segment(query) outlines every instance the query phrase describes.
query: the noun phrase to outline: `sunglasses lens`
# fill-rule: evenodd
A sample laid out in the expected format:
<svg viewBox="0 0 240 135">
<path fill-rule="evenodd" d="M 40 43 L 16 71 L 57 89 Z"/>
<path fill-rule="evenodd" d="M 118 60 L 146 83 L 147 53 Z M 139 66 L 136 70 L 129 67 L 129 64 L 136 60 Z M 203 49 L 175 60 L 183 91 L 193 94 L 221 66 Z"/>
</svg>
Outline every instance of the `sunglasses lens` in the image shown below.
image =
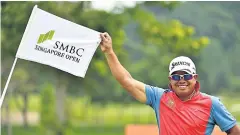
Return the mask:
<svg viewBox="0 0 240 135">
<path fill-rule="evenodd" d="M 193 77 L 193 75 L 189 74 L 185 74 L 184 76 L 184 80 L 191 80 Z"/>
<path fill-rule="evenodd" d="M 181 77 L 178 75 L 172 75 L 171 79 L 172 77 L 172 80 L 179 81 Z"/>
<path fill-rule="evenodd" d="M 174 75 L 171 76 L 172 80 L 178 81 L 181 80 L 181 75 L 176 75 L 178 74 Z M 184 80 L 190 80 L 194 77 L 193 76 L 192 74 L 185 74 L 184 76 L 183 74 Z"/>
</svg>

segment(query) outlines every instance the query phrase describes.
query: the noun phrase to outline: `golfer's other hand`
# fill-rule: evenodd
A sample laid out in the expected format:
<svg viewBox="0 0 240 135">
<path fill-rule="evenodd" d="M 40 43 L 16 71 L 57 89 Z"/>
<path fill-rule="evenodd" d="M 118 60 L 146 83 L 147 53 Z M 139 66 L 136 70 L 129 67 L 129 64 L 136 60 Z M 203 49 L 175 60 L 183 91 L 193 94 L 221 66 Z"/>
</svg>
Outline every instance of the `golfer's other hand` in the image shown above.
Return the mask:
<svg viewBox="0 0 240 135">
<path fill-rule="evenodd" d="M 109 54 L 113 52 L 112 45 L 112 40 L 110 36 L 107 32 L 102 33 L 100 35 L 102 40 L 100 44 L 101 49 L 105 54 Z"/>
</svg>

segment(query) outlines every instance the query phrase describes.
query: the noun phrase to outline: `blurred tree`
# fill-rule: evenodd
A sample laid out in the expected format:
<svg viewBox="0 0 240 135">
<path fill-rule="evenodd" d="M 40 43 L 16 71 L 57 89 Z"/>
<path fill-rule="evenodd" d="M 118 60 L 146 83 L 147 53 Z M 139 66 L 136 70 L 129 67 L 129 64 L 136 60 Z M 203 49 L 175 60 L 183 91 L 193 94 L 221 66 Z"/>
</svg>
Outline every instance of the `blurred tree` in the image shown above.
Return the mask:
<svg viewBox="0 0 240 135">
<path fill-rule="evenodd" d="M 210 37 L 214 41 L 207 47 L 202 51 L 200 56 L 199 63 L 201 66 L 199 74 L 202 82 L 204 82 L 204 85 L 202 85 L 202 91 L 213 94 L 220 92 L 222 88 L 223 89 L 228 89 L 228 91 L 235 91 L 233 87 L 237 86 L 232 84 L 232 78 L 237 78 L 237 72 L 233 73 L 232 67 L 236 67 L 240 65 L 236 61 L 235 52 L 240 52 L 237 51 L 238 41 L 237 43 L 239 32 L 239 21 L 238 23 L 239 14 L 236 13 L 240 11 L 237 5 L 239 5 L 239 2 L 187 2 L 180 7 L 175 10 L 172 14 L 166 14 L 171 18 L 173 17 L 178 18 L 187 24 L 191 24 L 195 26 L 197 35 L 202 35 L 204 34 Z M 202 63 L 206 63 L 207 60 L 209 64 L 207 66 Z M 217 84 L 225 84 L 221 85 L 221 89 Z M 218 64 L 212 62 L 214 61 Z M 194 12 L 187 12 L 192 11 Z M 221 78 L 218 77 L 221 76 Z"/>
<path fill-rule="evenodd" d="M 78 22 L 82 24 L 83 25 L 96 30 L 100 32 L 108 32 L 111 36 L 114 43 L 113 47 L 116 53 L 121 56 L 120 60 L 125 61 L 126 55 L 126 54 L 122 49 L 125 37 L 125 33 L 123 29 L 123 27 L 126 23 L 128 20 L 125 16 L 121 14 L 117 14 L 109 13 L 105 11 L 97 11 L 91 10 L 93 11 L 88 11 L 81 14 L 76 22 Z M 110 84 L 108 83 L 113 81 L 113 78 L 110 73 L 106 61 L 104 60 L 105 58 L 99 48 L 96 52 L 90 65 L 87 73 L 87 77 L 83 80 L 84 84 L 83 86 L 86 91 L 85 92 L 86 94 L 90 94 L 91 95 L 93 100 L 98 100 L 96 99 L 102 96 L 103 96 L 104 99 L 112 96 L 107 96 L 106 93 L 107 89 L 114 89 L 114 84 Z M 116 92 L 112 91 L 112 95 Z M 94 21 L 94 20 L 98 20 L 99 21 Z M 105 86 L 108 85 L 109 87 Z"/>
<path fill-rule="evenodd" d="M 210 94 L 214 94 L 219 92 L 221 88 L 215 84 L 217 83 L 224 84 L 222 89 L 226 89 L 233 90 L 235 86 L 231 84 L 231 78 L 238 78 L 237 75 L 239 71 L 232 73 L 231 68 L 234 67 L 238 67 L 239 65 L 235 58 L 237 58 L 235 52 L 239 52 L 236 46 L 240 45 L 237 41 L 239 33 L 239 7 L 239 2 L 181 2 L 179 6 L 176 6 L 174 10 L 171 11 L 167 10 L 155 2 L 154 4 L 147 4 L 150 2 L 146 2 L 143 6 L 145 10 L 152 12 L 155 17 L 161 22 L 165 22 L 165 24 L 172 19 L 176 19 L 180 20 L 183 24 L 193 26 L 194 29 L 189 28 L 189 32 L 193 31 L 196 35 L 192 37 L 199 37 L 204 35 L 210 38 L 212 42 L 204 48 L 199 50 L 198 54 L 193 57 L 191 56 L 197 65 L 198 71 L 202 85 L 202 91 Z M 129 47 L 131 56 L 135 59 L 145 58 L 145 55 L 140 55 L 143 53 L 139 53 L 139 49 L 137 45 L 140 44 L 137 39 L 141 40 L 143 38 L 139 36 L 137 38 L 132 36 L 133 30 L 137 31 L 132 28 L 128 26 L 127 32 L 129 37 L 133 37 L 127 40 L 129 43 L 134 42 L 134 46 L 132 45 Z M 151 52 L 159 53 L 160 58 L 169 56 L 165 54 L 164 55 L 160 49 L 158 52 L 154 51 Z M 167 73 L 163 73 L 165 68 L 157 68 L 158 71 L 162 72 L 157 74 L 160 76 L 163 74 L 167 75 Z M 201 42 L 207 42 L 206 38 L 203 38 Z M 213 61 L 217 61 L 222 64 L 214 64 Z M 202 63 L 211 63 L 207 66 Z M 213 72 L 209 69 L 218 69 Z M 181 55 L 186 55 L 186 53 L 178 53 Z M 156 72 L 151 70 L 152 74 L 156 74 Z M 135 71 L 137 77 L 138 75 L 139 71 Z M 140 63 L 138 63 L 139 68 L 142 67 Z M 217 77 L 215 76 L 221 76 L 221 80 Z M 150 41 L 153 37 L 152 35 L 150 39 L 147 37 Z M 133 50 L 137 53 L 132 53 Z M 157 80 L 162 79 L 162 76 Z M 138 58 L 135 56 L 142 56 Z M 154 43 L 156 41 L 151 41 Z M 220 70 L 218 70 L 220 66 Z M 163 29 L 160 30 L 164 31 Z"/>
<path fill-rule="evenodd" d="M 35 88 L 35 86 L 33 82 L 31 81 L 33 81 L 30 77 L 28 72 L 23 68 L 16 68 L 14 73 L 12 77 L 12 83 L 14 83 L 16 85 L 14 93 L 13 92 L 15 103 L 19 110 L 21 110 L 22 114 L 24 127 L 27 128 L 28 126 L 28 121 L 27 117 L 29 100 L 29 96 Z M 17 99 L 21 99 L 22 97 L 23 104 L 21 106 L 21 100 L 20 101 Z M 17 97 L 20 96 L 20 98 Z"/>
<path fill-rule="evenodd" d="M 139 79 L 146 83 L 150 83 L 153 85 L 158 85 L 161 87 L 167 87 L 168 66 L 171 59 L 179 55 L 185 55 L 190 57 L 194 59 L 204 47 L 209 44 L 209 39 L 206 37 L 196 37 L 194 27 L 185 25 L 177 20 L 163 21 L 159 21 L 154 14 L 144 9 L 142 4 L 140 4 L 135 7 L 127 10 L 128 14 L 132 17 L 134 22 L 136 26 L 135 33 L 139 33 L 140 43 L 136 43 L 129 41 L 128 43 L 133 45 L 125 45 L 130 48 L 131 55 L 136 55 L 139 57 L 135 57 L 135 61 L 131 63 L 130 71 Z M 148 5 L 146 1 L 143 6 L 145 7 Z"/>
<path fill-rule="evenodd" d="M 177 1 L 147 1 L 143 3 L 144 5 L 149 6 L 160 6 L 167 9 L 171 11 L 175 9 L 176 7 L 180 5 L 181 2 Z"/>
<path fill-rule="evenodd" d="M 55 99 L 55 94 L 53 85 L 48 83 L 44 83 L 46 84 L 42 85 L 41 96 L 41 101 L 40 118 L 40 127 L 42 134 L 49 135 L 57 134 L 56 133 L 58 122 L 58 120 L 56 115 L 55 104 L 56 104 Z"/>
<path fill-rule="evenodd" d="M 10 104 L 12 97 L 12 90 L 13 90 L 11 86 L 9 89 L 9 93 L 5 96 L 6 100 L 6 102 L 3 106 L 2 104 L 1 111 L 1 129 L 2 127 L 5 128 L 3 127 L 7 128 L 7 135 L 12 135 L 12 122 L 11 111 Z M 5 116 L 2 115 L 5 114 Z M 5 109 L 5 113 L 4 111 Z"/>
<path fill-rule="evenodd" d="M 230 70 L 232 72 L 228 74 L 226 74 L 228 78 L 230 78 L 229 84 L 233 93 L 240 93 L 240 72 L 238 67 L 240 66 L 240 62 L 238 58 L 240 58 L 240 34 L 239 32 L 238 38 L 236 42 L 236 46 L 232 49 L 232 53 L 229 54 L 231 55 L 227 57 L 229 62 L 228 66 L 231 66 Z"/>
</svg>

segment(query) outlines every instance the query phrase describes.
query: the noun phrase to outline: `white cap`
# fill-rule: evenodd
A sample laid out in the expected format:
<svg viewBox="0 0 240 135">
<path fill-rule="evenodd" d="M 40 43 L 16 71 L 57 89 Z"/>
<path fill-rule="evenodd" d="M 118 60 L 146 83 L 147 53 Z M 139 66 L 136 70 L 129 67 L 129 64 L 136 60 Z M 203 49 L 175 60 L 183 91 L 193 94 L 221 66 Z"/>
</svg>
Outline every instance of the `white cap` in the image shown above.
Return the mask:
<svg viewBox="0 0 240 135">
<path fill-rule="evenodd" d="M 173 72 L 180 71 L 184 71 L 190 74 L 196 74 L 196 69 L 195 65 L 192 60 L 188 57 L 184 56 L 180 56 L 175 58 L 170 62 L 169 69 L 169 74 L 170 76 Z"/>
</svg>

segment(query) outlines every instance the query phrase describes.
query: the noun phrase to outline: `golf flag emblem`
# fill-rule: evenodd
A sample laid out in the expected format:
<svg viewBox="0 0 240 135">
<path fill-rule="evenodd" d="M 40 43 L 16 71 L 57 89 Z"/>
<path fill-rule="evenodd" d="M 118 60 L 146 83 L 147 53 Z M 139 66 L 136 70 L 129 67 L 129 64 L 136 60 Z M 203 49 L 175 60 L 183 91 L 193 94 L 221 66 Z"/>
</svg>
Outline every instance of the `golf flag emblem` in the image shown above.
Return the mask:
<svg viewBox="0 0 240 135">
<path fill-rule="evenodd" d="M 39 38 L 38 39 L 38 43 L 37 41 L 38 44 L 42 43 L 47 40 L 52 40 L 53 36 L 55 32 L 56 31 L 52 30 L 50 31 L 45 34 L 40 34 Z"/>
</svg>

